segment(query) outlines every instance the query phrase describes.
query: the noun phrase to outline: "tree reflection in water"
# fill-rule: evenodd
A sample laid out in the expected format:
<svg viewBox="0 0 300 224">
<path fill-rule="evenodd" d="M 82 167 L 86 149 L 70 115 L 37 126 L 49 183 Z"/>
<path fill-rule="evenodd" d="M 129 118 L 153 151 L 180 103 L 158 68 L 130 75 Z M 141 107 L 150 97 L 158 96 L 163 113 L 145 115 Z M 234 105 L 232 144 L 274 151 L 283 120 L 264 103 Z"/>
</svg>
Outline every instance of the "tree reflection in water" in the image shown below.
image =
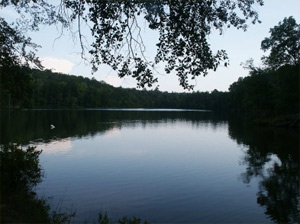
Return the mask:
<svg viewBox="0 0 300 224">
<path fill-rule="evenodd" d="M 1 174 L 1 201 L 0 205 L 1 209 L 1 223 L 70 223 L 72 218 L 77 214 L 73 211 L 69 212 L 62 212 L 61 203 L 55 211 L 51 211 L 47 199 L 37 197 L 34 189 L 42 180 L 44 174 L 39 162 L 39 157 L 42 151 L 37 150 L 33 147 L 30 146 L 25 149 L 18 145 L 14 144 L 7 144 L 0 147 Z M 141 219 L 134 217 L 131 219 L 125 216 L 117 222 L 112 221 L 106 214 L 99 213 L 98 224 L 111 224 L 115 223 L 126 224 L 140 224 L 142 223 L 147 224 L 148 222 L 142 222 Z"/>
<path fill-rule="evenodd" d="M 242 179 L 245 184 L 249 184 L 253 178 L 259 178 L 259 186 L 257 194 L 257 203 L 265 208 L 265 214 L 272 220 L 278 223 L 299 223 L 299 138 L 299 134 L 297 130 L 289 130 L 269 128 L 254 127 L 232 121 L 228 123 L 230 136 L 240 144 L 246 147 L 245 155 L 242 159 L 242 163 L 247 166 L 246 172 L 241 174 Z"/>
<path fill-rule="evenodd" d="M 43 171 L 39 163 L 39 155 L 42 153 L 34 147 L 29 147 L 25 149 L 15 144 L 8 144 L 1 147 L 0 151 L 1 171 L 1 223 L 59 223 L 70 222 L 71 218 L 75 216 L 75 212 L 67 213 L 55 211 L 50 212 L 50 207 L 46 199 L 40 198 L 37 197 L 34 189 L 42 180 L 43 176 Z"/>
<path fill-rule="evenodd" d="M 229 135 L 233 139 L 245 149 L 245 155 L 242 159 L 242 163 L 247 167 L 245 172 L 240 175 L 244 183 L 248 184 L 256 177 L 259 181 L 257 196 L 257 203 L 265 209 L 265 214 L 275 222 L 282 223 L 299 222 L 299 130 L 253 127 L 236 119 L 229 119 L 228 123 Z M 217 126 L 227 122 L 227 118 L 219 117 L 209 113 L 173 113 L 131 112 L 126 113 L 115 111 L 20 111 L 10 115 L 12 119 L 6 119 L 1 115 L 1 135 L 2 143 L 15 142 L 27 144 L 34 139 L 36 140 L 42 138 L 44 142 L 50 142 L 56 139 L 64 139 L 72 137 L 81 138 L 87 136 L 93 136 L 100 133 L 104 134 L 109 130 L 128 125 L 136 125 L 136 118 L 140 119 L 138 124 L 154 124 L 166 121 L 170 122 L 180 120 L 192 121 L 196 125 L 211 124 Z M 38 222 L 47 223 L 51 217 L 47 214 L 49 207 L 45 201 L 36 197 L 32 189 L 40 180 L 42 173 L 38 165 L 37 154 L 27 152 L 27 156 L 19 150 L 9 151 L 5 147 L 1 149 L 1 221 L 10 221 L 19 222 L 20 218 L 12 220 L 16 213 L 20 216 L 26 212 L 30 214 L 27 218 L 32 218 L 37 214 L 44 214 Z M 35 163 L 20 163 L 21 173 L 37 178 L 27 184 L 22 183 L 23 178 L 10 179 L 11 175 L 5 167 L 11 166 L 14 157 L 19 159 L 30 158 Z M 58 128 L 50 130 L 49 125 L 53 121 Z M 25 219 L 22 220 L 30 223 L 32 219 Z M 18 157 L 11 156 L 18 153 Z"/>
</svg>

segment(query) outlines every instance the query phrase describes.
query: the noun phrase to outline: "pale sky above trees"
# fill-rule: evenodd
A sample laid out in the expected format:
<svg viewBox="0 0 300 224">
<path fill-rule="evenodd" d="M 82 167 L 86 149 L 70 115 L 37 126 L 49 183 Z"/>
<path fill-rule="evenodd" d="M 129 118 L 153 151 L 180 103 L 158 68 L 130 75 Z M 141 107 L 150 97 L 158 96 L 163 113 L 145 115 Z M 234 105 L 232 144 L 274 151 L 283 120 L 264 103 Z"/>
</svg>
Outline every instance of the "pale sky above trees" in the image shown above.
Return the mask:
<svg viewBox="0 0 300 224">
<path fill-rule="evenodd" d="M 254 64 L 258 66 L 261 64 L 260 58 L 266 54 L 260 48 L 261 42 L 264 38 L 269 36 L 269 30 L 276 25 L 286 17 L 293 16 L 299 24 L 300 18 L 300 0 L 265 0 L 265 4 L 261 7 L 257 6 L 257 10 L 262 23 L 254 25 L 250 24 L 246 32 L 232 28 L 227 29 L 221 37 L 218 31 L 212 32 L 209 39 L 212 50 L 226 49 L 229 57 L 230 63 L 229 67 L 221 66 L 214 72 L 210 71 L 206 77 L 200 76 L 196 78 L 196 82 L 190 84 L 195 84 L 194 91 L 211 91 L 215 89 L 222 91 L 227 91 L 230 84 L 237 81 L 238 77 L 248 76 L 248 72 L 240 64 L 251 58 L 254 58 Z M 55 26 L 50 27 L 41 27 L 40 31 L 29 34 L 33 42 L 42 46 L 37 53 L 45 67 L 54 71 L 92 78 L 93 77 L 98 80 L 102 80 L 114 86 L 128 87 L 132 88 L 136 87 L 136 82 L 132 77 L 119 78 L 116 72 L 109 67 L 104 65 L 99 67 L 99 69 L 93 76 L 91 73 L 91 66 L 83 62 L 80 56 L 80 48 L 79 40 L 70 35 L 71 34 L 65 31 L 64 35 L 57 39 L 60 33 Z M 160 81 L 153 86 L 153 90 L 158 84 L 161 91 L 178 92 L 184 91 L 179 84 L 178 77 L 173 74 L 166 74 L 163 65 L 159 64 L 155 69 L 160 73 L 155 75 Z M 146 57 L 152 58 L 156 51 L 155 44 L 159 35 L 142 26 L 142 33 L 146 49 Z M 9 21 L 14 21 L 17 15 L 12 9 L 6 8 L 1 11 L 1 16 L 6 18 Z M 90 44 L 89 35 L 86 39 Z"/>
</svg>

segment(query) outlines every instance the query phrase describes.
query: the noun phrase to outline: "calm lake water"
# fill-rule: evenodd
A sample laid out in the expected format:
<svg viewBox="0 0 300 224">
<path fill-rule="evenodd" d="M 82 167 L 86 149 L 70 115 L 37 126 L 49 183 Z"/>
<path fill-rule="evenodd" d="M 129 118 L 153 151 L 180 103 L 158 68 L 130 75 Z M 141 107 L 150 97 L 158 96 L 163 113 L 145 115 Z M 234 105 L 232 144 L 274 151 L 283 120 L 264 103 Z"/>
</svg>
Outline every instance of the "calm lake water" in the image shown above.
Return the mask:
<svg viewBox="0 0 300 224">
<path fill-rule="evenodd" d="M 50 202 L 54 208 L 62 203 L 63 209 L 75 209 L 77 216 L 74 221 L 78 222 L 87 220 L 91 222 L 97 220 L 98 213 L 106 211 L 115 220 L 126 216 L 130 217 L 135 216 L 152 223 L 252 223 L 299 222 L 299 132 L 294 130 L 271 128 L 253 127 L 237 119 L 228 118 L 208 111 L 166 110 L 140 110 L 35 110 L 7 112 L 1 111 L 1 143 L 14 142 L 34 145 L 43 150 L 39 160 L 45 172 L 44 181 L 37 187 L 38 196 L 51 197 Z M 55 129 L 50 129 L 51 124 L 55 125 Z"/>
</svg>

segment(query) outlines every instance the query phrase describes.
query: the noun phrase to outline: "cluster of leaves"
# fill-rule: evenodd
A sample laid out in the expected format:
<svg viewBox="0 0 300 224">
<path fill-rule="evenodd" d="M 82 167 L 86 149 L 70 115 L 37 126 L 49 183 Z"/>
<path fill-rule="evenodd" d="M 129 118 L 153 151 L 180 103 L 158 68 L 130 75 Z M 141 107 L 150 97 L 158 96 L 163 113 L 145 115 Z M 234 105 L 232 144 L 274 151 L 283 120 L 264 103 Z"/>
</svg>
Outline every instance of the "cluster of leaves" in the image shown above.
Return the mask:
<svg viewBox="0 0 300 224">
<path fill-rule="evenodd" d="M 1 185 L 1 222 L 6 223 L 6 222 L 13 223 L 70 223 L 70 220 L 76 215 L 75 211 L 69 214 L 59 211 L 54 211 L 51 213 L 47 200 L 43 199 L 37 198 L 34 189 L 42 180 L 44 174 L 39 162 L 39 157 L 42 152 L 31 146 L 24 148 L 16 144 L 9 143 L 0 147 L 0 151 Z M 135 217 L 132 219 L 128 219 L 127 217 L 123 217 L 118 223 L 123 224 L 140 224 L 141 220 Z M 105 213 L 104 217 L 100 212 L 98 222 L 100 224 L 113 223 Z"/>
<path fill-rule="evenodd" d="M 231 107 L 236 111 L 244 111 L 259 117 L 272 117 L 282 115 L 295 114 L 299 113 L 299 75 L 300 53 L 300 26 L 293 17 L 286 18 L 276 26 L 270 29 L 270 37 L 265 38 L 261 43 L 261 48 L 265 51 L 270 50 L 270 54 L 267 56 L 261 57 L 265 67 L 256 67 L 253 63 L 253 59 L 248 60 L 245 67 L 250 70 L 250 77 L 241 78 L 230 86 L 230 93 L 229 97 L 231 102 Z"/>
<path fill-rule="evenodd" d="M 52 5 L 53 2 L 42 0 L 0 0 L 0 9 L 9 8 L 7 9 L 12 10 L 19 15 L 13 22 L 9 23 L 6 21 L 4 17 L 0 17 L 1 25 L 0 39 L 1 41 L 1 57 L 0 66 L 32 65 L 41 69 L 42 67 L 38 58 L 35 54 L 39 46 L 31 42 L 31 38 L 27 36 L 27 31 L 39 31 L 40 25 L 55 25 L 62 30 L 61 31 L 60 35 L 62 35 L 64 28 L 72 30 L 72 25 L 70 22 L 70 18 L 62 7 Z M 29 48 L 29 52 L 25 51 Z"/>
<path fill-rule="evenodd" d="M 252 0 L 236 1 L 220 0 L 199 1 L 189 0 L 183 1 L 177 0 L 159 1 L 161 0 L 147 1 L 101 1 L 79 0 L 67 0 L 63 3 L 65 8 L 72 10 L 71 20 L 78 20 L 78 24 L 82 20 L 92 24 L 91 31 L 94 41 L 91 46 L 92 48 L 89 52 L 93 57 L 92 62 L 94 71 L 103 63 L 110 65 L 113 69 L 118 71 L 120 77 L 131 76 L 135 78 L 138 82 L 138 87 L 151 86 L 158 80 L 153 75 L 154 66 L 161 62 L 165 63 L 165 72 L 170 73 L 174 71 L 178 77 L 181 86 L 186 89 L 192 89 L 193 85 L 189 84 L 189 78 L 193 79 L 197 76 L 202 75 L 206 76 L 209 70 L 216 70 L 220 63 L 228 64 L 228 58 L 226 52 L 222 49 L 213 54 L 207 39 L 213 28 L 222 33 L 224 29 L 232 26 L 238 29 L 246 30 L 247 26 L 246 21 L 250 18 L 252 23 L 259 22 L 257 12 L 251 7 L 254 4 L 264 5 L 262 0 Z M 148 61 L 144 55 L 145 49 L 141 33 L 141 29 L 139 23 L 139 19 L 144 19 L 147 23 L 149 29 L 159 32 L 159 39 L 157 45 L 157 53 L 153 61 Z M 82 35 L 79 31 L 80 39 Z"/>
<path fill-rule="evenodd" d="M 42 180 L 43 176 L 43 172 L 39 162 L 39 157 L 42 152 L 31 146 L 24 148 L 16 144 L 9 143 L 1 146 L 0 151 L 1 185 L 1 222 L 6 223 L 70 223 L 71 219 L 77 214 L 74 212 L 68 213 L 57 211 L 50 212 L 50 207 L 46 199 L 37 198 L 34 189 Z M 132 219 L 128 219 L 127 217 L 123 217 L 118 223 L 123 224 L 140 224 L 141 220 L 135 217 Z M 108 217 L 106 212 L 103 216 L 100 212 L 98 222 L 99 224 L 114 223 Z"/>
<path fill-rule="evenodd" d="M 1 65 L 8 60 L 15 64 L 20 64 L 21 59 L 36 63 L 40 66 L 34 52 L 16 51 L 19 47 L 24 50 L 24 46 L 30 47 L 34 50 L 38 47 L 31 42 L 30 38 L 25 37 L 23 33 L 28 30 L 38 31 L 39 25 L 44 24 L 48 25 L 59 24 L 72 31 L 73 22 L 77 22 L 76 32 L 79 38 L 83 57 L 87 48 L 83 41 L 86 34 L 82 33 L 81 22 L 85 21 L 90 28 L 91 35 L 94 39 L 90 47 L 89 52 L 92 57 L 92 63 L 94 73 L 101 64 L 107 64 L 117 71 L 120 77 L 131 76 L 137 80 L 138 86 L 142 88 L 146 86 L 150 87 L 159 80 L 154 77 L 155 67 L 160 61 L 164 64 L 166 73 L 175 73 L 178 77 L 180 85 L 186 89 L 194 88 L 189 82 L 197 76 L 207 74 L 209 70 L 216 70 L 221 63 L 228 66 L 228 58 L 225 50 L 219 50 L 215 53 L 211 50 L 208 38 L 213 29 L 217 30 L 221 33 L 229 27 L 246 30 L 248 19 L 253 23 L 259 22 L 257 12 L 252 8 L 254 4 L 263 5 L 263 0 L 245 0 L 241 1 L 215 0 L 204 1 L 200 0 L 173 0 L 163 1 L 159 0 L 147 1 L 126 0 L 122 1 L 65 0 L 56 8 L 47 1 L 43 0 L 2 0 L 0 4 L 1 9 L 11 5 L 21 16 L 15 24 L 8 24 L 1 17 L 1 45 L 6 46 L 1 48 Z M 158 32 L 157 53 L 153 60 L 148 60 L 145 54 L 146 49 L 143 40 L 140 23 L 141 19 L 145 21 L 150 29 Z"/>
<path fill-rule="evenodd" d="M 37 184 L 41 182 L 43 174 L 42 170 L 39 164 L 39 156 L 42 151 L 38 151 L 33 147 L 29 147 L 26 149 L 22 149 L 19 145 L 9 144 L 0 147 L 1 165 L 1 222 L 33 222 L 31 221 L 40 222 L 50 222 L 48 212 L 50 208 L 44 199 L 36 199 L 33 189 Z"/>
<path fill-rule="evenodd" d="M 0 17 L 0 26 L 1 30 L 0 35 L 0 48 L 1 52 L 0 57 L 1 63 L 1 67 L 10 67 L 18 65 L 21 65 L 25 63 L 26 66 L 29 66 L 29 63 L 34 63 L 38 68 L 42 68 L 38 57 L 36 57 L 35 52 L 39 46 L 31 42 L 31 38 L 24 36 L 20 30 L 11 27 L 4 19 Z M 32 48 L 27 53 L 27 47 Z"/>
<path fill-rule="evenodd" d="M 300 60 L 300 24 L 297 24 L 295 19 L 292 17 L 288 17 L 290 18 L 286 18 L 276 26 L 270 29 L 270 37 L 264 39 L 261 43 L 261 49 L 265 51 L 270 50 L 269 56 L 264 56 L 262 59 L 265 65 L 272 69 L 276 69 L 286 64 L 295 65 L 299 64 Z"/>
<path fill-rule="evenodd" d="M 1 146 L 0 150 L 1 174 L 1 222 L 6 223 L 62 223 L 69 222 L 75 215 L 75 213 L 70 214 L 62 212 L 56 212 L 50 213 L 50 207 L 46 199 L 40 198 L 37 197 L 34 189 L 42 180 L 44 174 L 39 162 L 39 157 L 42 151 L 36 150 L 36 148 L 29 146 L 25 148 L 15 144 L 10 143 Z"/>
<path fill-rule="evenodd" d="M 23 30 L 21 31 L 25 32 L 29 30 L 32 31 L 38 31 L 40 25 L 50 25 L 58 23 L 66 23 L 66 19 L 65 21 L 56 10 L 55 6 L 51 5 L 48 1 L 42 0 L 1 0 L 0 5 L 1 8 L 10 7 L 17 13 L 21 16 L 12 24 L 19 30 Z"/>
<path fill-rule="evenodd" d="M 13 189 L 17 187 L 26 188 L 31 191 L 37 184 L 41 182 L 43 174 L 41 168 L 39 164 L 39 156 L 41 153 L 41 151 L 36 151 L 34 147 L 28 147 L 27 149 L 23 150 L 20 146 L 12 144 L 4 145 L 1 149 L 1 186 L 5 188 L 8 187 L 5 190 Z"/>
<path fill-rule="evenodd" d="M 29 31 L 38 31 L 40 25 L 47 25 L 60 24 L 64 27 L 68 27 L 67 21 L 62 17 L 60 13 L 56 11 L 54 6 L 43 0 L 2 0 L 0 3 L 0 9 L 10 7 L 21 16 L 14 21 L 15 22 L 9 23 L 2 17 L 0 17 L 0 48 L 1 52 L 0 57 L 0 67 L 21 66 L 34 66 L 40 69 L 43 68 L 39 59 L 36 55 L 37 50 L 40 46 L 32 42 L 32 39 L 25 34 Z"/>
</svg>

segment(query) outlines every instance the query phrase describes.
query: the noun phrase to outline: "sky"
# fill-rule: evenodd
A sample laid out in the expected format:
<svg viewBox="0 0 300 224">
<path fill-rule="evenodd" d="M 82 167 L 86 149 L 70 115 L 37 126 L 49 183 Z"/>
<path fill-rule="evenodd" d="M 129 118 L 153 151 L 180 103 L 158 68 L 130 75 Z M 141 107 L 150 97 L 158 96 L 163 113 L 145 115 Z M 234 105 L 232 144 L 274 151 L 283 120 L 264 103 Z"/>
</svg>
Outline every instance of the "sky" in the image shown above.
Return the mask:
<svg viewBox="0 0 300 224">
<path fill-rule="evenodd" d="M 269 30 L 276 25 L 286 17 L 293 16 L 299 24 L 300 22 L 300 0 L 265 0 L 264 6 L 254 6 L 259 13 L 259 17 L 262 23 L 254 25 L 250 24 L 246 32 L 232 28 L 227 29 L 221 36 L 218 32 L 213 32 L 209 37 L 209 42 L 214 53 L 221 49 L 225 49 L 229 57 L 230 63 L 229 67 L 220 66 L 216 72 L 210 71 L 206 77 L 201 76 L 197 77 L 196 81 L 191 83 L 195 85 L 194 91 L 212 91 L 216 89 L 220 91 L 228 91 L 229 86 L 240 77 L 244 77 L 248 75 L 248 71 L 240 64 L 253 57 L 255 66 L 261 66 L 260 58 L 266 54 L 260 48 L 260 44 L 263 39 L 269 36 Z M 45 68 L 58 72 L 91 78 L 93 77 L 99 81 L 103 81 L 116 87 L 132 88 L 136 88 L 136 81 L 130 77 L 120 79 L 115 71 L 106 65 L 101 65 L 95 74 L 91 75 L 91 65 L 85 62 L 81 59 L 80 52 L 79 41 L 66 31 L 59 39 L 60 31 L 54 26 L 42 26 L 38 32 L 28 33 L 33 42 L 41 46 L 36 54 L 40 58 Z M 159 73 L 154 75 L 158 78 L 158 83 L 160 91 L 177 92 L 186 92 L 179 84 L 177 76 L 173 73 L 169 74 L 165 74 L 163 67 L 160 65 L 156 68 Z M 155 32 L 143 28 L 142 34 L 146 47 L 146 57 L 153 58 L 156 52 L 155 44 L 158 36 Z M 9 21 L 13 21 L 19 15 L 10 8 L 1 9 L 1 16 L 5 18 Z M 89 43 L 92 41 L 87 37 Z M 56 1 L 51 1 L 54 5 Z"/>
</svg>

